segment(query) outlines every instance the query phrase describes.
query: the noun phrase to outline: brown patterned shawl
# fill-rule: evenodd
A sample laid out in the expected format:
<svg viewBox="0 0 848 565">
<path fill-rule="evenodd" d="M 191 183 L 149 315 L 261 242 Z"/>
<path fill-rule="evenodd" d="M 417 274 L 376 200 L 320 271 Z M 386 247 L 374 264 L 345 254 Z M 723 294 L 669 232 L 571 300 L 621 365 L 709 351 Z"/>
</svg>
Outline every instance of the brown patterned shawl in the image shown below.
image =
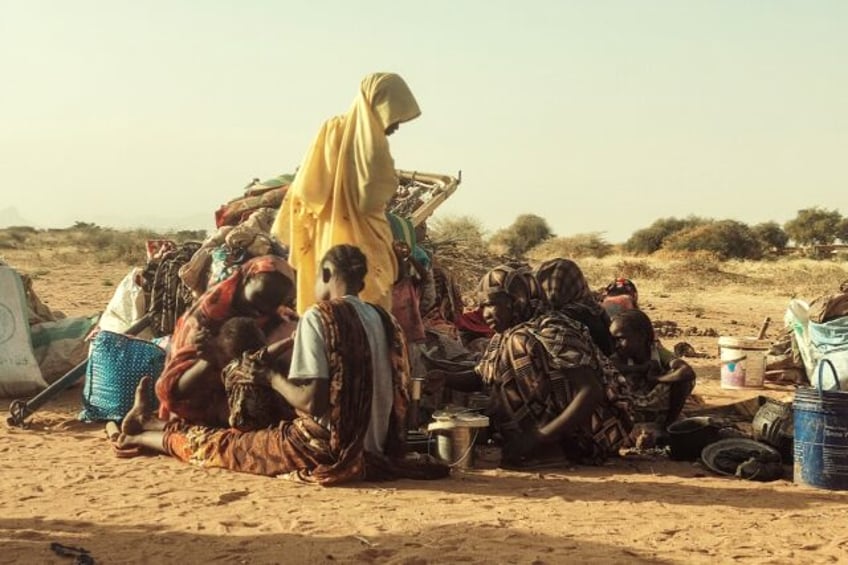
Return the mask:
<svg viewBox="0 0 848 565">
<path fill-rule="evenodd" d="M 330 485 L 361 479 L 378 480 L 401 477 L 429 479 L 447 476 L 449 468 L 428 461 L 411 463 L 405 460 L 405 422 L 408 399 L 409 366 L 402 331 L 387 313 L 379 308 L 391 354 L 392 376 L 394 397 L 388 435 L 385 445 L 385 456 L 364 451 L 364 437 L 370 421 L 372 392 L 372 363 L 366 331 L 353 305 L 342 299 L 315 304 L 320 315 L 327 354 L 330 377 L 328 418 L 330 423 L 329 430 L 310 417 L 305 415 L 271 429 L 247 432 L 196 427 L 170 430 L 165 439 L 166 450 L 176 457 L 205 467 L 223 467 L 231 470 L 272 476 L 294 473 L 305 482 Z"/>
</svg>

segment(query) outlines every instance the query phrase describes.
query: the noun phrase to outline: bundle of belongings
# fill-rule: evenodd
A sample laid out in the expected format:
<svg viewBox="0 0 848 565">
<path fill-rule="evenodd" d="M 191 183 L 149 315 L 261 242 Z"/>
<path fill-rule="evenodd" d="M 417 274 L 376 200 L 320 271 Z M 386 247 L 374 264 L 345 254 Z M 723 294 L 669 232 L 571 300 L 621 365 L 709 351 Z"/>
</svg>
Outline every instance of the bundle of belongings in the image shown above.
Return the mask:
<svg viewBox="0 0 848 565">
<path fill-rule="evenodd" d="M 848 281 L 844 281 L 840 286 L 838 291 L 818 297 L 810 303 L 797 299 L 791 301 L 784 317 L 789 343 L 789 349 L 784 345 L 784 357 L 779 360 L 805 373 L 804 382 L 808 382 L 811 386 L 825 390 L 848 390 Z M 819 367 L 824 363 L 829 370 L 819 371 Z M 821 381 L 810 377 L 821 374 Z M 773 369 L 772 361 L 770 357 L 768 369 Z"/>
<path fill-rule="evenodd" d="M 4 262 L 0 260 L 0 397 L 6 398 L 30 396 L 37 394 L 68 371 L 85 360 L 88 352 L 85 338 L 97 322 L 98 316 L 67 317 L 61 312 L 53 311 L 39 299 L 34 290 L 32 278 L 19 272 Z"/>
</svg>

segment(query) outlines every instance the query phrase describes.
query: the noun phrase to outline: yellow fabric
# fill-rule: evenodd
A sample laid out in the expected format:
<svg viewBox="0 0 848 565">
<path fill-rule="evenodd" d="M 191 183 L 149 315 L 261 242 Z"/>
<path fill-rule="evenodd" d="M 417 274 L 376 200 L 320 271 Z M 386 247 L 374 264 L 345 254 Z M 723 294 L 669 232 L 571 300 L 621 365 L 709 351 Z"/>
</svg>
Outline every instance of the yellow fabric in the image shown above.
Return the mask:
<svg viewBox="0 0 848 565">
<path fill-rule="evenodd" d="M 297 271 L 297 310 L 301 313 L 316 302 L 315 281 L 321 258 L 334 245 L 344 243 L 357 245 L 367 257 L 368 271 L 365 288 L 360 296 L 364 300 L 391 309 L 391 288 L 396 276 L 397 265 L 392 246 L 393 237 L 385 212 L 386 205 L 398 188 L 398 181 L 385 132 L 390 125 L 409 121 L 420 115 L 420 110 L 409 88 L 399 75 L 387 73 L 375 73 L 364 78 L 360 86 L 360 91 L 346 115 L 332 118 L 324 123 L 308 151 L 282 204 L 271 232 L 290 248 L 289 262 Z"/>
</svg>

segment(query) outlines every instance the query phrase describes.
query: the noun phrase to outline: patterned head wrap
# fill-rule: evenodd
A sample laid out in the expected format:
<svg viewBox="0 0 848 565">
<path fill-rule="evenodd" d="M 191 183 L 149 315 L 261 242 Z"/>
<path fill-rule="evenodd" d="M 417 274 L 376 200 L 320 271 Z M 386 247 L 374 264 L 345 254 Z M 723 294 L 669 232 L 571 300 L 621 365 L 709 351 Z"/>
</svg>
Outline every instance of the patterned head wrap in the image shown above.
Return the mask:
<svg viewBox="0 0 848 565">
<path fill-rule="evenodd" d="M 606 287 L 605 292 L 605 296 L 611 296 L 628 295 L 632 297 L 634 306 L 638 306 L 638 292 L 635 284 L 630 279 L 622 278 L 617 278 Z"/>
<path fill-rule="evenodd" d="M 550 306 L 557 310 L 570 304 L 577 303 L 592 307 L 598 307 L 583 273 L 578 265 L 573 260 L 558 258 L 543 262 L 536 270 L 536 278 L 540 286 L 542 293 Z"/>
<path fill-rule="evenodd" d="M 242 265 L 241 269 L 245 277 L 250 277 L 262 273 L 270 273 L 277 272 L 281 274 L 293 284 L 296 277 L 294 271 L 287 261 L 281 257 L 274 255 L 264 255 L 251 259 Z"/>
<path fill-rule="evenodd" d="M 539 309 L 541 294 L 539 286 L 529 267 L 525 265 L 513 263 L 496 267 L 483 276 L 478 287 L 478 293 L 482 299 L 500 294 L 508 296 L 511 300 L 514 318 L 520 322 L 529 320 Z"/>
</svg>

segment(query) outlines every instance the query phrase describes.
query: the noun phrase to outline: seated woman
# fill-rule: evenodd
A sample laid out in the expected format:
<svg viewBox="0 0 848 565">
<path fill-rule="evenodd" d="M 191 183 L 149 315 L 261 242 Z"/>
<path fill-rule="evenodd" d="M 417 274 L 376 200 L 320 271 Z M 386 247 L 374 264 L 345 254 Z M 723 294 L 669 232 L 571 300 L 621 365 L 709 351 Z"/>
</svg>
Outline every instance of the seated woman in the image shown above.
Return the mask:
<svg viewBox="0 0 848 565">
<path fill-rule="evenodd" d="M 503 463 L 509 466 L 525 464 L 553 448 L 575 462 L 598 463 L 617 452 L 627 441 L 632 426 L 627 403 L 620 394 L 618 376 L 606 372 L 602 356 L 584 328 L 569 318 L 556 312 L 539 313 L 531 305 L 533 290 L 528 276 L 520 270 L 503 264 L 483 276 L 478 291 L 485 320 L 495 333 L 476 369 L 478 387 L 481 379 L 491 389 L 492 403 L 489 413 L 493 428 L 503 436 Z M 472 389 L 475 383 L 467 377 L 452 376 L 448 384 L 458 388 Z"/>
<path fill-rule="evenodd" d="M 643 311 L 634 309 L 620 312 L 613 318 L 610 330 L 616 345 L 616 352 L 611 358 L 616 367 L 627 380 L 630 387 L 634 411 L 637 421 L 657 423 L 664 430 L 679 417 L 686 399 L 694 389 L 696 376 L 690 365 L 667 350 L 658 342 L 650 319 Z"/>
<path fill-rule="evenodd" d="M 614 345 L 609 330 L 611 321 L 605 310 L 600 306 L 593 296 L 586 279 L 579 266 L 569 259 L 557 258 L 542 263 L 536 270 L 535 274 L 549 307 L 586 326 L 596 346 L 607 356 L 613 355 Z"/>
<path fill-rule="evenodd" d="M 242 265 L 229 278 L 208 290 L 196 302 L 177 322 L 171 344 L 171 348 L 162 374 L 155 384 L 155 391 L 160 403 L 159 416 L 164 419 L 179 418 L 189 423 L 223 427 L 227 425 L 229 417 L 227 399 L 220 373 L 228 360 L 218 356 L 211 356 L 204 362 L 203 345 L 209 337 L 217 335 L 222 325 L 231 317 L 246 316 L 256 319 L 266 335 L 273 336 L 275 330 L 282 329 L 282 333 L 291 332 L 279 313 L 280 307 L 291 305 L 294 295 L 294 273 L 286 261 L 278 257 L 270 255 L 255 258 Z"/>
<path fill-rule="evenodd" d="M 447 476 L 449 469 L 428 459 L 412 462 L 403 458 L 407 401 L 408 364 L 401 330 L 386 311 L 358 299 L 367 272 L 366 257 L 355 246 L 339 245 L 331 248 L 321 260 L 315 291 L 322 301 L 310 308 L 298 324 L 289 376 L 273 375 L 271 385 L 300 413 L 296 419 L 268 429 L 247 432 L 186 425 L 181 422 L 167 422 L 147 415 L 143 391 L 146 382 L 140 383 L 135 406 L 127 418 L 141 428 L 140 433 L 124 425 L 124 434 L 118 439 L 119 447 L 140 446 L 166 453 L 196 465 L 271 476 L 293 473 L 302 480 L 327 485 L 358 479 L 378 479 L 402 476 L 413 478 L 437 478 Z"/>
</svg>

